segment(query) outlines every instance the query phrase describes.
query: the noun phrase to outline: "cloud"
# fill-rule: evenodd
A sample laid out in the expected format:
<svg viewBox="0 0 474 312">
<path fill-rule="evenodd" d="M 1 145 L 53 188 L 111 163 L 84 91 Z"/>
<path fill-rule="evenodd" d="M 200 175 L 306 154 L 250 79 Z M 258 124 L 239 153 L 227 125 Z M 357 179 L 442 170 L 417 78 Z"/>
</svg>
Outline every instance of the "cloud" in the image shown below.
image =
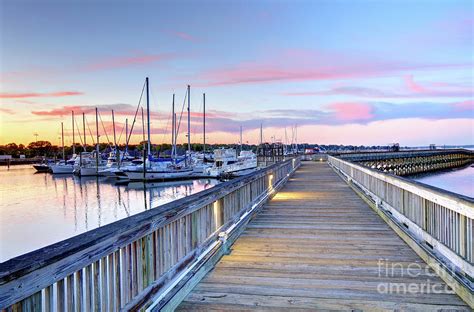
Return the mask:
<svg viewBox="0 0 474 312">
<path fill-rule="evenodd" d="M 160 54 L 144 54 L 132 56 L 118 57 L 111 57 L 90 63 L 85 65 L 84 70 L 89 71 L 93 71 L 113 69 L 126 67 L 140 65 L 148 64 L 173 59 L 176 55 L 169 53 L 162 53 Z"/>
<path fill-rule="evenodd" d="M 262 122 L 268 127 L 282 128 L 286 127 L 309 125 L 329 125 L 366 124 L 371 122 L 398 119 L 420 118 L 433 120 L 467 118 L 466 112 L 472 111 L 472 99 L 461 102 L 438 103 L 434 102 L 410 102 L 402 104 L 396 104 L 388 102 L 339 102 L 329 103 L 316 109 L 282 109 L 260 110 L 242 113 L 211 110 L 206 113 L 207 132 L 214 132 L 237 133 L 241 125 L 245 130 L 258 129 Z M 131 126 L 136 109 L 135 105 L 118 103 L 120 104 L 107 104 L 97 105 L 103 123 L 111 121 L 111 109 L 115 112 L 117 127 L 119 121 L 123 123 L 125 118 L 129 118 L 129 125 Z M 62 107 L 39 111 L 32 111 L 32 115 L 47 117 L 53 120 L 70 115 L 73 110 L 77 117 L 83 112 L 89 116 L 94 115 L 95 106 L 87 105 L 67 105 Z M 155 111 L 150 111 L 152 133 L 160 134 L 169 133 L 171 125 L 171 112 Z M 191 112 L 191 126 L 192 132 L 201 132 L 203 116 L 201 112 Z M 180 131 L 186 131 L 187 123 L 187 117 L 185 112 L 181 120 Z M 140 125 L 135 131 L 141 132 L 141 112 L 139 111 L 136 123 Z"/>
<path fill-rule="evenodd" d="M 467 87 L 447 83 L 437 82 L 433 82 L 425 85 L 415 82 L 415 81 L 412 75 L 406 75 L 403 79 L 405 90 L 399 90 L 391 91 L 372 88 L 353 86 L 349 86 L 339 87 L 327 90 L 319 91 L 293 92 L 289 92 L 281 93 L 281 95 L 297 97 L 302 96 L 317 96 L 340 95 L 345 95 L 369 98 L 415 98 L 438 97 L 472 97 L 473 93 L 472 89 Z"/>
<path fill-rule="evenodd" d="M 457 68 L 465 68 L 471 64 L 440 64 L 430 63 L 418 64 L 407 62 L 400 62 L 389 60 L 379 60 L 375 58 L 351 56 L 334 53 L 325 53 L 317 51 L 292 50 L 273 56 L 268 56 L 264 59 L 252 62 L 244 62 L 234 66 L 215 69 L 204 72 L 199 78 L 201 86 L 213 86 L 283 82 L 329 80 L 362 78 L 398 74 L 406 71 Z"/>
<path fill-rule="evenodd" d="M 12 109 L 4 108 L 0 108 L 0 112 L 6 113 L 7 114 L 14 115 L 15 113 Z"/>
<path fill-rule="evenodd" d="M 340 102 L 336 103 L 332 103 L 327 107 L 335 112 L 335 118 L 342 121 L 362 121 L 371 120 L 374 116 L 373 111 L 373 107 L 369 104 L 365 103 L 351 102 Z"/>
<path fill-rule="evenodd" d="M 26 98 L 47 97 L 61 97 L 74 96 L 81 95 L 85 94 L 83 92 L 71 91 L 59 91 L 61 92 L 41 93 L 37 93 L 33 92 L 27 93 L 0 93 L 0 99 L 7 99 Z"/>
<path fill-rule="evenodd" d="M 173 36 L 184 40 L 189 41 L 197 42 L 198 40 L 196 37 L 188 33 L 179 31 L 167 31 L 167 33 Z"/>
<path fill-rule="evenodd" d="M 74 111 L 75 114 L 80 114 L 84 113 L 86 114 L 95 113 L 95 106 L 89 105 L 68 105 L 57 108 L 54 108 L 50 110 L 34 111 L 30 112 L 34 115 L 41 116 L 46 116 L 61 117 L 69 115 Z M 113 109 L 116 115 L 129 115 L 134 116 L 136 107 L 130 104 L 107 104 L 97 105 L 99 112 L 111 112 Z"/>
<path fill-rule="evenodd" d="M 427 90 L 423 87 L 415 82 L 413 78 L 413 75 L 406 75 L 404 78 L 405 83 L 408 90 L 413 92 L 416 93 L 425 93 Z"/>
<path fill-rule="evenodd" d="M 455 110 L 460 111 L 471 111 L 471 113 L 474 112 L 474 101 L 472 100 L 468 100 L 460 102 L 456 103 L 453 103 L 453 106 Z"/>
</svg>

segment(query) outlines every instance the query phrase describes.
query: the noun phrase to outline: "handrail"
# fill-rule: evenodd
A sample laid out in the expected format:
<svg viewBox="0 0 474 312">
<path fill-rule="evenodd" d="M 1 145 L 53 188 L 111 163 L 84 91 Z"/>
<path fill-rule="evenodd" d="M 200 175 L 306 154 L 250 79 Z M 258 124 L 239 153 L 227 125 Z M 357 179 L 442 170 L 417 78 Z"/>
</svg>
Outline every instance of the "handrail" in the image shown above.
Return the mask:
<svg viewBox="0 0 474 312">
<path fill-rule="evenodd" d="M 271 191 L 276 184 L 284 181 L 299 166 L 300 158 L 294 158 L 270 166 L 248 175 L 217 185 L 212 188 L 118 221 L 15 258 L 0 264 L 0 309 L 15 308 L 22 306 L 37 307 L 34 310 L 50 309 L 54 304 L 59 312 L 71 306 L 83 307 L 87 310 L 118 310 L 138 296 L 142 296 L 147 287 L 158 280 L 163 280 L 163 287 L 177 274 L 195 260 L 211 241 L 218 239 L 218 233 L 227 229 L 256 202 Z"/>
<path fill-rule="evenodd" d="M 469 150 L 465 149 L 446 149 L 442 150 L 410 150 L 393 152 L 393 151 L 388 152 L 386 151 L 379 151 L 348 153 L 341 153 L 331 155 L 337 158 L 351 161 L 372 160 L 379 160 L 397 158 L 408 158 L 424 156 L 424 157 L 431 156 L 445 155 L 456 154 L 461 154 L 466 156 L 472 159 L 474 158 L 474 151 Z"/>
<path fill-rule="evenodd" d="M 391 174 L 383 172 L 329 155 L 328 162 L 351 182 L 355 184 L 371 197 L 377 207 L 386 211 L 401 224 L 406 228 L 421 242 L 425 243 L 444 259 L 442 261 L 447 262 L 451 269 L 461 272 L 470 281 L 474 275 L 473 267 L 474 257 L 474 199 Z"/>
</svg>

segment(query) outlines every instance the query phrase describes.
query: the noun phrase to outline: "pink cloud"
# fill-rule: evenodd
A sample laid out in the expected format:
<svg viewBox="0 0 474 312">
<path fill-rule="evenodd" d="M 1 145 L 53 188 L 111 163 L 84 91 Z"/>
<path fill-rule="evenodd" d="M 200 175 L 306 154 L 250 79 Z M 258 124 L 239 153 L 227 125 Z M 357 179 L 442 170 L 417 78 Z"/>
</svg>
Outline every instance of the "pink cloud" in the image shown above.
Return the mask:
<svg viewBox="0 0 474 312">
<path fill-rule="evenodd" d="M 327 90 L 319 91 L 286 92 L 280 94 L 284 96 L 315 96 L 338 95 L 346 95 L 370 98 L 412 98 L 435 97 L 467 97 L 472 96 L 472 89 L 465 86 L 442 82 L 436 82 L 426 83 L 426 86 L 420 84 L 415 82 L 412 75 L 406 75 L 403 80 L 407 90 L 384 90 L 367 87 L 347 86 L 342 86 Z"/>
<path fill-rule="evenodd" d="M 343 121 L 366 121 L 372 119 L 374 116 L 373 111 L 373 107 L 369 104 L 360 102 L 339 102 L 337 103 L 333 103 L 327 106 L 327 107 L 335 112 L 335 116 L 338 120 Z"/>
<path fill-rule="evenodd" d="M 45 97 L 62 97 L 71 96 L 82 95 L 85 93 L 74 91 L 60 91 L 62 92 L 42 93 L 0 93 L 0 98 L 6 99 L 21 98 Z"/>
<path fill-rule="evenodd" d="M 415 93 L 423 93 L 427 91 L 426 89 L 414 81 L 413 75 L 406 75 L 404 78 L 405 83 L 407 88 L 411 91 Z"/>
<path fill-rule="evenodd" d="M 112 69 L 126 67 L 136 65 L 140 65 L 152 63 L 167 60 L 174 58 L 174 54 L 165 53 L 160 54 L 153 54 L 149 55 L 145 54 L 141 55 L 124 57 L 113 57 L 88 64 L 84 69 L 93 71 L 100 70 Z"/>
<path fill-rule="evenodd" d="M 284 81 L 302 81 L 348 79 L 366 77 L 382 76 L 402 72 L 408 70 L 438 69 L 445 68 L 454 68 L 470 66 L 469 64 L 411 64 L 404 62 L 382 61 L 366 57 L 362 57 L 342 55 L 335 53 L 326 53 L 317 51 L 299 50 L 288 50 L 274 56 L 270 55 L 264 59 L 252 62 L 244 62 L 232 67 L 214 69 L 209 71 L 205 72 L 199 77 L 201 81 L 200 85 L 211 86 L 229 85 L 255 83 L 266 83 Z"/>
<path fill-rule="evenodd" d="M 465 101 L 464 101 L 456 103 L 453 104 L 453 108 L 456 110 L 461 111 L 474 111 L 474 100 L 467 100 Z"/>
<path fill-rule="evenodd" d="M 13 110 L 5 108 L 0 108 L 0 112 L 1 112 L 12 115 L 16 113 L 13 111 Z"/>
<path fill-rule="evenodd" d="M 194 41 L 194 42 L 198 41 L 197 38 L 192 35 L 188 33 L 177 31 L 170 31 L 169 33 L 174 36 L 187 41 Z"/>
</svg>

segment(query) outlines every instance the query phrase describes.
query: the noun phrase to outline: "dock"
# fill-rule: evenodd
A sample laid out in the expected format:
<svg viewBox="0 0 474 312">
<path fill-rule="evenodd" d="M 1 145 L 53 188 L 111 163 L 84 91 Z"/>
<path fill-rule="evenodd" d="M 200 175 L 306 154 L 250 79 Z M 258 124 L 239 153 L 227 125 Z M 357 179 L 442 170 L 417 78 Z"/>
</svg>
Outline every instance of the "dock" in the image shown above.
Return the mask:
<svg viewBox="0 0 474 312">
<path fill-rule="evenodd" d="M 289 181 L 248 225 L 231 249 L 185 299 L 177 310 L 182 311 L 249 310 L 259 309 L 280 310 L 296 309 L 361 310 L 437 310 L 442 309 L 469 310 L 468 306 L 450 289 L 400 237 L 324 162 L 304 162 Z M 426 284 L 433 289 L 440 289 L 438 293 L 409 292 L 410 288 Z M 391 292 L 389 287 L 395 283 L 399 291 Z"/>
</svg>

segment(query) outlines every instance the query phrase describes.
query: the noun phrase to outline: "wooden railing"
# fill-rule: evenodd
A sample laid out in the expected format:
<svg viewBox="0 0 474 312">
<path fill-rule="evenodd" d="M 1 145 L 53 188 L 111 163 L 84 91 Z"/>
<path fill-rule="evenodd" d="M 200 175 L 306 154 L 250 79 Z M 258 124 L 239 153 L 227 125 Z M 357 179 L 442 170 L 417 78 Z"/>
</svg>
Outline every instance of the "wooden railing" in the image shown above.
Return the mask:
<svg viewBox="0 0 474 312">
<path fill-rule="evenodd" d="M 464 280 L 472 292 L 474 272 L 473 268 L 474 256 L 474 202 L 472 198 L 453 193 L 404 178 L 385 173 L 334 157 L 329 156 L 328 160 L 331 166 L 344 176 L 349 182 L 354 184 L 369 196 L 377 208 L 387 213 L 394 219 L 420 243 L 432 250 L 437 259 Z"/>
<path fill-rule="evenodd" d="M 301 163 L 298 157 L 271 166 L 246 176 L 222 183 L 212 188 L 88 232 L 13 259 L 0 265 L 0 309 L 11 311 L 21 310 L 34 311 L 110 311 L 141 309 L 169 292 L 171 288 L 178 284 L 180 278 L 211 250 L 225 243 L 225 238 L 268 199 L 288 178 Z"/>
</svg>

